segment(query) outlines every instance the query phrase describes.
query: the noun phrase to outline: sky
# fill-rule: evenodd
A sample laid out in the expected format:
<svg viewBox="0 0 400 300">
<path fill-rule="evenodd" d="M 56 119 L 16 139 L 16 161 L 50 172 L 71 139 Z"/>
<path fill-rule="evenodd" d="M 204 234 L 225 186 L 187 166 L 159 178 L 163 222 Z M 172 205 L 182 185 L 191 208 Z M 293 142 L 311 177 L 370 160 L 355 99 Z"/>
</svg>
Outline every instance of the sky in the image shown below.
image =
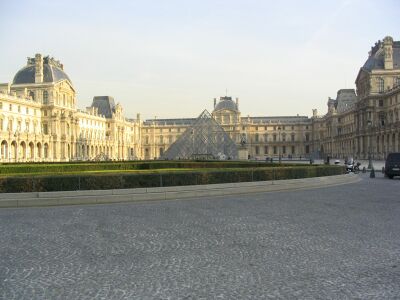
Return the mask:
<svg viewBox="0 0 400 300">
<path fill-rule="evenodd" d="M 110 95 L 123 106 L 125 117 L 136 117 L 137 112 L 144 118 L 168 118 L 197 117 L 204 109 L 213 110 L 213 98 L 227 95 L 239 99 L 239 108 L 243 116 L 311 115 L 313 107 L 324 115 L 328 97 L 336 97 L 337 90 L 344 88 L 355 88 L 354 82 L 360 68 L 366 60 L 371 46 L 388 35 L 400 41 L 400 0 L 279 1 L 259 0 L 201 0 L 104 1 L 46 0 L 24 1 L 0 0 L 0 83 L 11 82 L 16 72 L 26 65 L 26 57 L 32 57 L 37 53 L 51 56 L 61 61 L 76 90 L 78 107 L 82 109 L 91 105 L 93 96 Z"/>
</svg>

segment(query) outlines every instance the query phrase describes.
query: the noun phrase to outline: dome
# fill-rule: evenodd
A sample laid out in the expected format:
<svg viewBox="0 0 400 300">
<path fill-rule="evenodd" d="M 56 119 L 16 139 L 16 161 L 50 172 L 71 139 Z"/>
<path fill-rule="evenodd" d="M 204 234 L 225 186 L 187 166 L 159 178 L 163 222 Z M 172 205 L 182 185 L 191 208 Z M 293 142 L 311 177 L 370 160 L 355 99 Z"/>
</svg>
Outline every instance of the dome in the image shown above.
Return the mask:
<svg viewBox="0 0 400 300">
<path fill-rule="evenodd" d="M 62 64 L 47 56 L 43 58 L 43 83 L 50 83 L 57 82 L 63 80 L 68 80 L 72 86 L 72 82 L 66 73 L 64 72 Z M 35 83 L 35 72 L 36 68 L 34 58 L 28 58 L 28 64 L 23 68 L 16 73 L 13 80 L 13 84 L 30 84 Z"/>
<path fill-rule="evenodd" d="M 238 108 L 236 104 L 232 99 L 231 97 L 220 97 L 220 100 L 216 106 L 215 105 L 214 111 L 225 110 L 239 111 L 238 110 Z"/>
</svg>

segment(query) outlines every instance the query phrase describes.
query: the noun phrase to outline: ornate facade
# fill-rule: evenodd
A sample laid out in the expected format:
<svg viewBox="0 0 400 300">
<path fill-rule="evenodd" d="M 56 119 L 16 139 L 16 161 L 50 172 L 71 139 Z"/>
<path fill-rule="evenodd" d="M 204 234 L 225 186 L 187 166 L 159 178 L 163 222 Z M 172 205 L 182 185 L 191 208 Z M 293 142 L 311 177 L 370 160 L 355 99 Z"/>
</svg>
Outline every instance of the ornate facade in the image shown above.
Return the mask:
<svg viewBox="0 0 400 300">
<path fill-rule="evenodd" d="M 313 151 L 323 156 L 340 157 L 352 156 L 362 158 L 384 159 L 389 152 L 400 152 L 400 41 L 393 41 L 393 37 L 385 37 L 383 41 L 379 41 L 372 47 L 367 60 L 360 69 L 356 81 L 356 90 L 339 90 L 336 100 L 328 99 L 328 113 L 320 118 L 315 110 L 313 116 Z"/>
<path fill-rule="evenodd" d="M 158 159 L 166 151 L 193 122 L 195 118 L 141 120 L 139 113 L 134 120 L 124 117 L 122 106 L 108 96 L 94 97 L 91 106 L 84 111 L 77 109 L 76 104 L 75 89 L 62 64 L 54 59 L 37 54 L 34 58 L 28 58 L 27 65 L 17 72 L 12 83 L 0 84 L 0 122 L 1 162 L 100 160 L 107 159 L 115 160 Z M 267 157 L 339 157 L 354 156 L 361 158 L 371 157 L 378 159 L 384 158 L 388 152 L 400 151 L 400 42 L 388 37 L 374 45 L 365 64 L 360 70 L 356 80 L 356 91 L 352 89 L 339 90 L 336 99 L 328 98 L 328 112 L 320 117 L 315 109 L 311 117 L 304 116 L 260 117 L 242 116 L 239 107 L 239 100 L 226 96 L 214 101 L 212 116 L 224 129 L 239 147 L 244 138 L 250 158 L 263 160 Z"/>
</svg>

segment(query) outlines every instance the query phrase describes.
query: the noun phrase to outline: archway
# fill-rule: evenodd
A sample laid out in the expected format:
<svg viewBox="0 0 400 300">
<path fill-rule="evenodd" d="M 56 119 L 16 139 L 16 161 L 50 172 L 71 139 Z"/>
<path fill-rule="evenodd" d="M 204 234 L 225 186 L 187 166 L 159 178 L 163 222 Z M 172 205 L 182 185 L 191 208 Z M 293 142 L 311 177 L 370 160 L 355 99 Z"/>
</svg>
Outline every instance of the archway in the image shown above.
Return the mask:
<svg viewBox="0 0 400 300">
<path fill-rule="evenodd" d="M 29 145 L 30 159 L 33 160 L 34 160 L 34 146 L 33 142 L 30 142 Z"/>
<path fill-rule="evenodd" d="M 41 150 L 42 146 L 40 142 L 38 142 L 37 145 L 37 158 L 41 158 L 43 156 L 41 154 L 42 150 L 42 148 Z"/>
<path fill-rule="evenodd" d="M 49 155 L 48 150 L 48 145 L 46 142 L 44 145 L 44 158 L 47 159 Z"/>
<path fill-rule="evenodd" d="M 20 159 L 21 157 L 24 161 L 26 158 L 26 144 L 23 140 L 20 144 Z"/>
<path fill-rule="evenodd" d="M 8 157 L 8 145 L 7 141 L 3 140 L 1 144 L 1 158 L 3 159 L 7 159 Z"/>
<path fill-rule="evenodd" d="M 11 159 L 16 161 L 17 159 L 17 145 L 16 141 L 13 141 L 11 144 L 11 150 L 10 157 Z"/>
</svg>

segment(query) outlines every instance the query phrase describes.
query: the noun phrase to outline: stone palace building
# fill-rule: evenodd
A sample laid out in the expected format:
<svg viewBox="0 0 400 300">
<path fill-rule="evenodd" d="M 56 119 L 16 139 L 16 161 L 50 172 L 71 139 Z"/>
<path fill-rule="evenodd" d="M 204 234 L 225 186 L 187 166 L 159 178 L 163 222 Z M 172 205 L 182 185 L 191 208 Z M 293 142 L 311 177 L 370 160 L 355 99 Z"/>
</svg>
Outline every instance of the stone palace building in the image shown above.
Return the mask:
<svg viewBox="0 0 400 300">
<path fill-rule="evenodd" d="M 0 84 L 0 131 L 1 153 L 0 162 L 26 162 L 57 161 L 158 159 L 197 118 L 163 119 L 141 120 L 139 113 L 135 119 L 125 117 L 122 106 L 109 96 L 95 96 L 91 105 L 84 111 L 77 109 L 76 104 L 75 89 L 62 64 L 53 58 L 37 54 L 32 58 L 28 58 L 26 66 L 17 72 L 12 83 Z M 242 137 L 246 136 L 246 147 L 250 158 L 263 160 L 267 157 L 341 157 L 352 156 L 360 158 L 366 158 L 371 155 L 374 159 L 383 159 L 387 153 L 400 150 L 400 41 L 395 41 L 390 37 L 386 37 L 373 46 L 365 63 L 361 68 L 356 79 L 356 89 L 340 89 L 335 99 L 328 98 L 328 112 L 321 117 L 315 109 L 311 117 L 303 116 L 260 117 L 242 116 L 239 107 L 239 100 L 226 96 L 214 101 L 212 116 L 222 127 L 240 148 Z"/>
</svg>

